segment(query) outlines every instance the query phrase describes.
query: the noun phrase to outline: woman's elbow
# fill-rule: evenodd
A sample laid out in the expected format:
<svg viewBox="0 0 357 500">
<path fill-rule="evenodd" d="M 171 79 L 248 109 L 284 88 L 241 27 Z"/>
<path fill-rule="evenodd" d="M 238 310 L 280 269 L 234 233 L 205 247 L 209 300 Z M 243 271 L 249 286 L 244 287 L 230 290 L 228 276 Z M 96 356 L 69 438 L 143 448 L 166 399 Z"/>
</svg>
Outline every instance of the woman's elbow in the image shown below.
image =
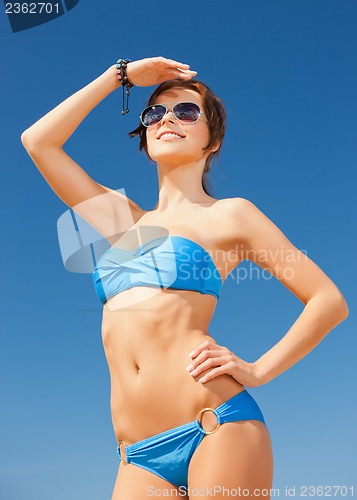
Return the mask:
<svg viewBox="0 0 357 500">
<path fill-rule="evenodd" d="M 35 156 L 35 154 L 42 150 L 44 146 L 40 144 L 38 140 L 35 140 L 34 136 L 26 130 L 21 134 L 21 141 L 24 147 L 30 156 Z"/>
<path fill-rule="evenodd" d="M 345 320 L 348 317 L 349 313 L 349 308 L 347 302 L 345 298 L 339 290 L 338 292 L 335 299 L 335 304 L 336 310 L 339 316 L 341 321 Z"/>
<path fill-rule="evenodd" d="M 339 289 L 333 284 L 331 286 L 322 291 L 317 295 L 321 301 L 321 304 L 324 304 L 325 309 L 333 320 L 332 320 L 336 325 L 342 322 L 348 317 L 349 313 L 349 308 L 347 302 L 345 298 Z"/>
<path fill-rule="evenodd" d="M 26 129 L 21 135 L 21 142 L 25 148 L 27 150 L 31 149 L 31 140 L 27 131 Z"/>
<path fill-rule="evenodd" d="M 349 308 L 347 303 L 345 299 L 343 297 L 343 302 L 344 318 L 342 319 L 346 319 L 349 315 Z"/>
</svg>

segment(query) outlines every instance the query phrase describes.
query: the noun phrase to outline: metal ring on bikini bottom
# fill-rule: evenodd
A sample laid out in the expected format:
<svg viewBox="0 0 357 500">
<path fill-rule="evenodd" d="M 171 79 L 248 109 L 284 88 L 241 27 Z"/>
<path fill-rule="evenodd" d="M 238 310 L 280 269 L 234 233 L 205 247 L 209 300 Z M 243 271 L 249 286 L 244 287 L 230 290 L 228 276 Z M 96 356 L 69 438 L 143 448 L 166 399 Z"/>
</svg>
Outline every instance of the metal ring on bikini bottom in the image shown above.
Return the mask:
<svg viewBox="0 0 357 500">
<path fill-rule="evenodd" d="M 214 409 L 210 408 L 203 408 L 205 409 L 200 410 L 198 414 L 197 415 L 196 420 L 198 420 L 201 428 L 205 433 L 206 434 L 212 434 L 217 431 L 221 424 L 218 422 L 218 418 L 216 427 L 212 430 L 210 431 L 206 431 L 202 426 L 201 419 L 200 421 L 201 416 L 204 412 L 211 411 L 215 414 Z M 217 416 L 215 415 L 216 417 L 217 419 Z"/>
<path fill-rule="evenodd" d="M 127 447 L 124 441 L 120 440 L 119 442 L 118 440 L 118 447 L 120 452 L 120 445 L 122 444 L 124 446 L 125 452 L 125 462 L 123 459 L 121 451 L 120 454 L 120 459 L 124 465 L 128 464 L 127 459 Z"/>
</svg>

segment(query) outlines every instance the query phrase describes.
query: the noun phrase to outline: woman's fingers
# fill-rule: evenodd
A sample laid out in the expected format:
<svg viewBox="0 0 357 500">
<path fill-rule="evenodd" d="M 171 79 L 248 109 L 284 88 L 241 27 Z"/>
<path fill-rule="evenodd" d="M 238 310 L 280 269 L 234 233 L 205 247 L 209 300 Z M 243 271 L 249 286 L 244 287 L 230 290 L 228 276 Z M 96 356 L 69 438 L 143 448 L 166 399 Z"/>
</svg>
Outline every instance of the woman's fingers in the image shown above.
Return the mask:
<svg viewBox="0 0 357 500">
<path fill-rule="evenodd" d="M 197 75 L 197 72 L 189 71 L 185 72 L 176 70 L 176 71 L 171 72 L 170 75 L 171 78 L 177 78 L 184 79 L 188 80 L 192 78 L 196 75 Z"/>
<path fill-rule="evenodd" d="M 171 66 L 171 67 L 184 69 L 188 69 L 191 67 L 187 64 L 181 63 L 177 61 L 171 60 L 169 59 L 168 61 Z"/>
<path fill-rule="evenodd" d="M 224 351 L 220 350 L 206 350 L 202 352 L 195 359 L 187 368 L 188 372 L 192 372 L 192 370 L 196 369 L 209 358 L 215 358 L 220 357 L 225 354 Z"/>
<path fill-rule="evenodd" d="M 187 64 L 183 63 L 169 59 L 164 58 L 161 56 L 153 59 L 155 59 L 154 63 L 155 62 L 158 63 L 160 67 L 160 70 L 162 70 L 162 66 L 165 66 L 166 71 L 170 72 L 170 73 L 174 74 L 175 77 L 180 76 L 180 72 L 181 72 L 185 75 L 191 77 L 192 74 L 197 74 L 197 72 L 195 71 L 191 71 L 189 68 L 191 67 Z"/>
<path fill-rule="evenodd" d="M 210 379 L 214 378 L 220 374 L 227 373 L 231 370 L 235 355 L 225 347 L 217 344 L 213 342 L 205 341 L 189 354 L 192 360 L 191 364 L 186 368 L 189 372 L 191 376 L 196 377 L 200 376 L 204 371 L 211 370 L 198 381 L 203 383 Z"/>
<path fill-rule="evenodd" d="M 176 71 L 176 72 L 179 77 L 183 75 L 190 77 L 197 75 L 197 71 L 187 70 L 180 70 L 179 67 Z"/>
<path fill-rule="evenodd" d="M 222 351 L 212 351 L 216 354 L 206 359 L 195 366 L 192 366 L 192 370 L 187 370 L 189 371 L 191 376 L 195 377 L 199 375 L 204 371 L 215 366 L 220 366 L 227 363 L 228 359 L 224 356 L 220 355 Z"/>
<path fill-rule="evenodd" d="M 167 80 L 169 80 L 177 78 L 184 80 L 189 80 L 194 77 L 197 73 L 198 72 L 194 72 L 188 71 L 189 72 L 177 71 L 179 70 L 174 71 L 170 70 L 171 71 L 164 74 L 161 73 L 160 77 L 158 78 L 157 83 L 161 83 Z"/>
<path fill-rule="evenodd" d="M 158 84 L 171 79 L 180 78 L 184 80 L 188 80 L 195 76 L 198 73 L 195 71 L 191 71 L 188 64 L 183 63 L 162 57 L 163 56 L 157 56 L 159 57 L 148 58 L 128 63 L 127 68 L 127 75 L 130 82 L 138 86 L 149 86 Z"/>
<path fill-rule="evenodd" d="M 206 340 L 194 349 L 189 355 L 192 359 L 195 359 L 201 352 L 205 350 L 216 349 L 220 349 L 225 348 L 212 341 L 208 341 Z"/>
<path fill-rule="evenodd" d="M 191 362 L 187 369 L 193 377 L 197 377 L 206 371 L 206 373 L 199 378 L 198 382 L 204 383 L 226 373 L 232 377 L 242 385 L 252 387 L 256 387 L 266 382 L 262 381 L 255 363 L 250 363 L 238 357 L 225 346 L 220 346 L 212 340 L 210 341 L 205 341 L 195 348 L 189 355 Z"/>
<path fill-rule="evenodd" d="M 159 61 L 158 62 L 167 64 L 171 66 L 172 67 L 178 67 L 184 69 L 188 69 L 190 66 L 188 64 L 182 63 L 181 62 L 166 58 L 162 56 L 160 56 L 156 58 L 153 58 Z"/>
<path fill-rule="evenodd" d="M 214 378 L 218 376 L 226 374 L 226 367 L 224 366 L 218 366 L 206 374 L 201 378 L 199 380 L 200 383 L 205 383 Z"/>
</svg>

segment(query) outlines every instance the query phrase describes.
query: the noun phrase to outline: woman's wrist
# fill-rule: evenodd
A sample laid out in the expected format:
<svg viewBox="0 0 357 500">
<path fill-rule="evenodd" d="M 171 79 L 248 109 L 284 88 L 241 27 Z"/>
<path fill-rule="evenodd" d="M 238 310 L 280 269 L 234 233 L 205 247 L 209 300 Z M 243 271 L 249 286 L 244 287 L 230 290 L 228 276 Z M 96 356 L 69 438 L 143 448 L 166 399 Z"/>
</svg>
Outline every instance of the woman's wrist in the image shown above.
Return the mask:
<svg viewBox="0 0 357 500">
<path fill-rule="evenodd" d="M 113 90 L 117 89 L 117 88 L 121 87 L 121 83 L 119 79 L 118 81 L 117 74 L 117 68 L 115 63 L 108 68 L 104 74 L 107 74 L 108 76 L 109 81 L 111 81 L 113 85 Z"/>
<path fill-rule="evenodd" d="M 270 381 L 268 377 L 267 369 L 266 368 L 260 361 L 260 360 L 255 361 L 257 362 L 252 363 L 253 367 L 254 376 L 257 384 L 257 386 L 263 385 Z"/>
</svg>

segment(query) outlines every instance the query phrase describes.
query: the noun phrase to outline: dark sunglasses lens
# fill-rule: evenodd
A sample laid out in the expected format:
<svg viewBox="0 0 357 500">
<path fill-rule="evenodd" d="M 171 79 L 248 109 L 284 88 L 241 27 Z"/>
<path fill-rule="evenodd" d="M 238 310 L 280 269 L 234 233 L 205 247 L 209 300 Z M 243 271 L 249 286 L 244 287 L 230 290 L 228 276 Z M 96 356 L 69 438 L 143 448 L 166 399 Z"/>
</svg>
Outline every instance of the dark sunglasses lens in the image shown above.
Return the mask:
<svg viewBox="0 0 357 500">
<path fill-rule="evenodd" d="M 141 119 L 144 126 L 148 127 L 148 126 L 157 124 L 163 117 L 165 115 L 166 109 L 165 107 L 160 105 L 155 105 L 157 106 L 151 106 L 147 108 L 143 111 Z"/>
<path fill-rule="evenodd" d="M 196 122 L 199 119 L 200 115 L 200 110 L 199 106 L 194 103 L 178 103 L 174 108 L 174 113 L 177 119 L 183 122 L 190 123 Z"/>
</svg>

